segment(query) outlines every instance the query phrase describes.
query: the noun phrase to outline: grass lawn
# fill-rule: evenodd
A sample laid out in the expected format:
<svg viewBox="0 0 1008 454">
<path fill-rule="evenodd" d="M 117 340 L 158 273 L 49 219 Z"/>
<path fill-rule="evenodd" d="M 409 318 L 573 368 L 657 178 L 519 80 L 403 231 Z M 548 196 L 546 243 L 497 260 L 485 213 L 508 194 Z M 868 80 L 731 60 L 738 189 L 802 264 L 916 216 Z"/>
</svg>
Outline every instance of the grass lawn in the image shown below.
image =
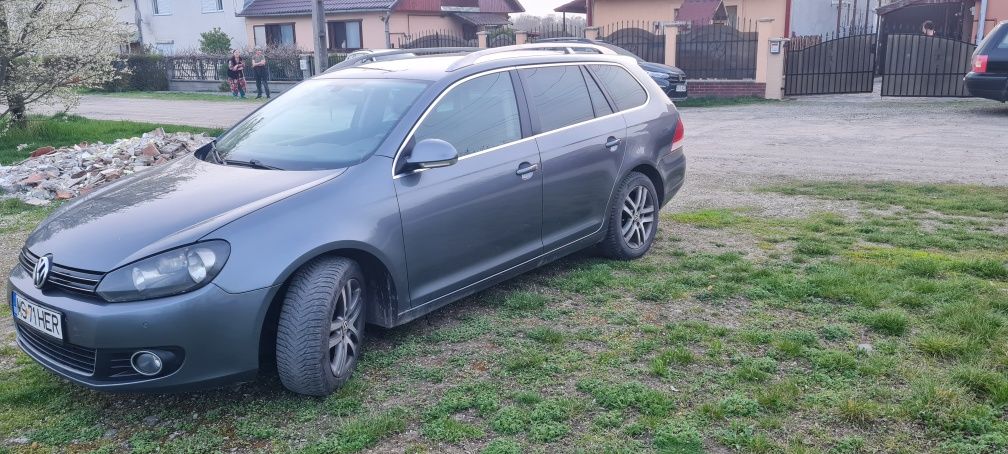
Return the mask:
<svg viewBox="0 0 1008 454">
<path fill-rule="evenodd" d="M 75 116 L 60 116 L 52 117 L 32 116 L 26 129 L 12 128 L 0 136 L 0 165 L 7 165 L 25 159 L 34 150 L 43 146 L 52 146 L 56 147 L 73 145 L 82 142 L 98 142 L 111 143 L 118 139 L 137 136 L 161 126 L 167 132 L 178 132 L 182 131 L 201 132 L 211 135 L 217 135 L 221 133 L 219 129 L 172 125 L 163 125 L 126 121 L 93 120 Z M 19 151 L 17 147 L 22 144 L 28 144 Z"/>
<path fill-rule="evenodd" d="M 1008 199 L 1008 187 L 796 183 L 767 188 L 769 198 L 789 194 L 853 201 L 863 207 L 850 217 L 825 212 L 798 218 L 762 217 L 743 207 L 663 214 L 663 231 L 653 251 L 641 261 L 612 262 L 581 254 L 457 303 L 427 318 L 393 330 L 370 329 L 369 347 L 354 379 L 339 393 L 324 399 L 299 397 L 283 391 L 274 375 L 252 383 L 204 393 L 157 396 L 109 395 L 84 390 L 54 378 L 5 341 L 0 348 L 0 451 L 174 452 L 271 451 L 346 453 L 372 448 L 413 453 L 454 451 L 500 453 L 535 452 L 709 452 L 802 453 L 917 452 L 992 453 L 1008 451 L 1008 266 L 1008 235 L 1002 203 Z M 1 219 L 20 216 L 14 227 L 28 229 L 33 210 L 13 203 L 0 210 Z M 22 436 L 29 444 L 2 443 Z"/>
<path fill-rule="evenodd" d="M 230 92 L 212 93 L 200 92 L 184 92 L 164 91 L 150 92 L 138 91 L 116 92 L 88 92 L 87 95 L 107 96 L 125 98 L 150 99 L 197 101 L 232 102 L 264 103 L 268 100 L 264 98 L 258 99 L 255 98 L 254 80 L 251 87 L 252 91 L 246 93 L 247 97 L 244 99 L 237 99 L 233 98 Z"/>
</svg>

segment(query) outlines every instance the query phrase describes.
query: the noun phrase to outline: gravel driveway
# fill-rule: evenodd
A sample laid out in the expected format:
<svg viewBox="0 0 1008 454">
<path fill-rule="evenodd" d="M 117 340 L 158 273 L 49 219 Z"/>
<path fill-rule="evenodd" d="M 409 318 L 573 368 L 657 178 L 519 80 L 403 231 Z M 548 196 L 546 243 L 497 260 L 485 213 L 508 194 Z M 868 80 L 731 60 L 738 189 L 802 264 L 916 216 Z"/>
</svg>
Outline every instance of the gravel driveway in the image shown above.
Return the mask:
<svg viewBox="0 0 1008 454">
<path fill-rule="evenodd" d="M 992 185 L 1008 185 L 1008 105 L 978 100 L 874 99 L 855 96 L 810 97 L 785 102 L 735 107 L 683 109 L 688 161 L 687 184 L 669 207 L 673 210 L 685 208 L 754 206 L 776 211 L 791 209 L 805 211 L 828 209 L 821 206 L 793 206 L 795 200 L 752 193 L 749 189 L 782 179 L 851 180 L 884 180 L 918 182 L 949 182 Z"/>
</svg>

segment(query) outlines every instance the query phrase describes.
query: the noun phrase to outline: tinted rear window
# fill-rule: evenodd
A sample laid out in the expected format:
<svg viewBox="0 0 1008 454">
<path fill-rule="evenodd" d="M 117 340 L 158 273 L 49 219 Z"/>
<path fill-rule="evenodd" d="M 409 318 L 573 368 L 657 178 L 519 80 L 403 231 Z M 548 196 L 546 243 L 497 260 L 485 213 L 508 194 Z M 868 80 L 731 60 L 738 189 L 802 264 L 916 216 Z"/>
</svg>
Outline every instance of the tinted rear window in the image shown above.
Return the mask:
<svg viewBox="0 0 1008 454">
<path fill-rule="evenodd" d="M 604 87 L 609 94 L 619 110 L 626 110 L 643 105 L 647 99 L 647 94 L 644 89 L 630 73 L 621 67 L 613 65 L 589 65 L 590 69 L 595 75 L 600 84 Z"/>
<path fill-rule="evenodd" d="M 519 71 L 524 83 L 527 97 L 538 114 L 542 133 L 589 120 L 594 117 L 592 102 L 579 66 L 570 65 L 524 69 Z"/>
<path fill-rule="evenodd" d="M 989 31 L 985 40 L 981 44 L 981 52 L 992 52 L 996 50 L 1001 51 L 1008 51 L 1008 24 L 1002 24 Z"/>
<path fill-rule="evenodd" d="M 602 117 L 614 113 L 614 112 L 602 92 L 597 85 L 597 84 L 590 75 L 586 73 L 585 77 L 591 97 L 596 117 Z"/>
</svg>

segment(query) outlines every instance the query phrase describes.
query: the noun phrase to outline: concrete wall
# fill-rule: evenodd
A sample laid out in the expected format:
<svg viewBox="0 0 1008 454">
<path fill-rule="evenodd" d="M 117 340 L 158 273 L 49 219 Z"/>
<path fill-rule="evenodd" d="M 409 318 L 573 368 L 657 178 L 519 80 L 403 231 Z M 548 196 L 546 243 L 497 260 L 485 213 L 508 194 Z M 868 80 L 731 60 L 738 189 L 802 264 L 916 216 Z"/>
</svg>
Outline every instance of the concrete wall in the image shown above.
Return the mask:
<svg viewBox="0 0 1008 454">
<path fill-rule="evenodd" d="M 156 47 L 166 53 L 199 48 L 200 33 L 208 31 L 215 27 L 219 27 L 232 38 L 232 47 L 243 48 L 248 42 L 243 18 L 235 16 L 243 8 L 243 0 L 223 0 L 223 11 L 202 13 L 202 2 L 198 0 L 178 0 L 170 1 L 170 14 L 155 15 L 153 10 L 154 0 L 137 0 L 142 18 L 141 23 L 144 43 Z M 123 0 L 123 3 L 132 3 L 133 0 Z"/>
<path fill-rule="evenodd" d="M 389 23 L 393 46 L 398 44 L 400 35 L 420 33 L 431 30 L 449 30 L 455 33 L 461 33 L 461 28 L 456 21 L 446 16 L 434 15 L 422 15 L 399 13 L 394 13 L 391 17 Z M 246 17 L 244 36 L 250 46 L 254 41 L 254 27 L 258 25 L 290 23 L 294 23 L 295 41 L 298 48 L 306 52 L 312 52 L 314 48 L 312 37 L 312 29 L 311 16 L 272 17 Z M 386 47 L 385 26 L 383 21 L 384 13 L 378 12 L 360 12 L 362 13 L 330 14 L 326 15 L 326 21 L 350 21 L 359 20 L 362 24 L 362 46 L 369 49 L 382 49 Z"/>
</svg>

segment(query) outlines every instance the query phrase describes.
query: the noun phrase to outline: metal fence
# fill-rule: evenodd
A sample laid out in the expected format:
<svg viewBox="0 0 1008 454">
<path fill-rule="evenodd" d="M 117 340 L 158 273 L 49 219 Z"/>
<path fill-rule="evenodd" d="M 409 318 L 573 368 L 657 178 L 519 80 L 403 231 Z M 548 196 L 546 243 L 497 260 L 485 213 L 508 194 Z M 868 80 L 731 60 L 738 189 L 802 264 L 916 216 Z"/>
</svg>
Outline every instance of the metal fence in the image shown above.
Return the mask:
<svg viewBox="0 0 1008 454">
<path fill-rule="evenodd" d="M 976 50 L 976 44 L 956 39 L 916 34 L 890 34 L 887 38 L 886 52 L 882 72 L 881 96 L 944 97 L 970 97 L 964 85 L 963 78 L 970 70 L 972 53 Z"/>
<path fill-rule="evenodd" d="M 862 34 L 836 36 L 831 34 L 805 38 L 787 43 L 785 54 L 785 95 L 810 95 L 856 93 L 869 93 L 873 91 L 876 62 L 877 35 L 872 32 Z"/>
<path fill-rule="evenodd" d="M 506 46 L 515 45 L 517 41 L 516 40 L 515 30 L 510 28 L 502 28 L 491 29 L 488 33 L 488 47 L 492 48 Z"/>
<path fill-rule="evenodd" d="M 475 38 L 468 38 L 463 32 L 452 30 L 429 30 L 401 36 L 398 41 L 397 47 L 407 49 L 445 47 L 474 47 L 478 46 L 478 40 Z"/>
<path fill-rule="evenodd" d="M 541 39 L 562 38 L 584 38 L 585 34 L 585 28 L 583 25 L 565 24 L 561 22 L 547 24 L 541 24 L 525 31 L 528 33 L 528 42 L 533 43 Z"/>
<path fill-rule="evenodd" d="M 756 62 L 758 43 L 755 21 L 738 19 L 735 25 L 724 24 L 694 25 L 681 28 L 677 37 L 676 66 L 684 71 L 690 79 L 724 79 L 729 80 L 756 79 Z"/>
<path fill-rule="evenodd" d="M 165 70 L 169 80 L 204 81 L 223 81 L 227 80 L 228 59 L 223 57 L 188 56 L 163 58 Z M 308 69 L 308 77 L 314 76 L 314 56 L 310 55 L 300 56 L 267 58 L 267 66 L 271 81 L 301 81 L 306 77 L 301 68 L 301 61 L 305 59 Z M 328 59 L 328 65 L 332 66 L 341 62 L 346 59 L 347 54 L 329 54 Z M 250 58 L 245 60 L 246 70 L 246 77 L 251 77 L 252 62 Z"/>
<path fill-rule="evenodd" d="M 622 21 L 600 28 L 599 37 L 604 41 L 623 48 L 648 62 L 665 63 L 665 40 L 664 29 L 658 21 Z"/>
</svg>

